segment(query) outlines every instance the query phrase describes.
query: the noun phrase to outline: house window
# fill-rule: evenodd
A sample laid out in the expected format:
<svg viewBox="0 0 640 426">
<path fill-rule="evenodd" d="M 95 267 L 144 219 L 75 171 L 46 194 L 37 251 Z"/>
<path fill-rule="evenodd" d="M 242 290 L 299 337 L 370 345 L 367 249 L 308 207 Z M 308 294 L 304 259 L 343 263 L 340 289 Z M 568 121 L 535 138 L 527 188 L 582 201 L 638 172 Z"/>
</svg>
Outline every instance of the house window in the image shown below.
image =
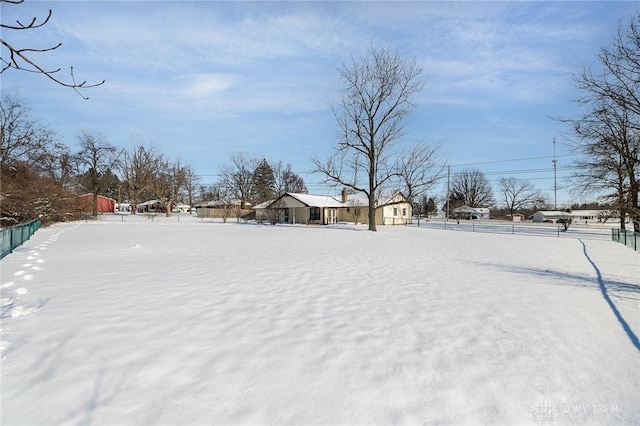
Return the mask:
<svg viewBox="0 0 640 426">
<path fill-rule="evenodd" d="M 402 210 L 402 216 L 407 216 L 407 210 L 408 209 L 404 208 Z"/>
<path fill-rule="evenodd" d="M 398 214 L 397 208 L 394 207 L 393 210 L 393 216 L 397 216 Z"/>
<path fill-rule="evenodd" d="M 318 207 L 311 207 L 309 211 L 309 220 L 320 220 L 320 208 Z"/>
</svg>

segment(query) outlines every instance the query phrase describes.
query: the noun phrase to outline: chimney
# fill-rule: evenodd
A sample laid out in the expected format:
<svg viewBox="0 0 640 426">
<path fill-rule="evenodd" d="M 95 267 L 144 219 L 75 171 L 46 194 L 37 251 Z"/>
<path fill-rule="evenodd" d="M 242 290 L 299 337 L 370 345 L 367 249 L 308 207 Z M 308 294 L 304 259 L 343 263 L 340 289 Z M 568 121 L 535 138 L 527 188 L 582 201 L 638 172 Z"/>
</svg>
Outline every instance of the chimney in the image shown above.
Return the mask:
<svg viewBox="0 0 640 426">
<path fill-rule="evenodd" d="M 341 200 L 343 204 L 347 202 L 348 193 L 347 192 L 346 188 L 343 188 L 342 192 L 341 193 Z"/>
</svg>

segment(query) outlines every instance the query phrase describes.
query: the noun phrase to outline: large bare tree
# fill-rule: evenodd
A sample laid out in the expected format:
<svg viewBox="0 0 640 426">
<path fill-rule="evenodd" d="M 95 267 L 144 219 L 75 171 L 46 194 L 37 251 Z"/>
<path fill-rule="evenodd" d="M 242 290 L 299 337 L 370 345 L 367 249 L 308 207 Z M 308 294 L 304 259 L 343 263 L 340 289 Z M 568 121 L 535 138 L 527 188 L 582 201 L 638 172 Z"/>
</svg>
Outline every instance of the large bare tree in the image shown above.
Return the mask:
<svg viewBox="0 0 640 426">
<path fill-rule="evenodd" d="M 0 225 L 12 225 L 34 219 L 39 218 L 45 223 L 69 218 L 70 209 L 67 200 L 70 195 L 70 183 L 72 175 L 72 163 L 68 148 L 57 141 L 56 133 L 42 125 L 31 115 L 29 108 L 16 97 L 3 94 L 0 104 Z"/>
<path fill-rule="evenodd" d="M 370 47 L 367 55 L 352 59 L 349 65 L 343 64 L 339 71 L 343 86 L 339 102 L 331 107 L 339 128 L 339 139 L 332 155 L 325 161 L 313 159 L 315 170 L 323 174 L 327 183 L 343 186 L 365 194 L 369 201 L 368 206 L 369 230 L 376 231 L 375 217 L 376 199 L 381 190 L 389 187 L 390 182 L 399 176 L 396 145 L 405 133 L 407 119 L 414 106 L 414 97 L 425 85 L 420 77 L 423 70 L 414 61 L 406 61 L 397 52 L 387 48 Z"/>
<path fill-rule="evenodd" d="M 285 193 L 308 193 L 307 188 L 301 176 L 292 171 L 290 164 L 283 165 L 282 161 L 278 161 L 272 165 L 274 177 L 274 185 L 275 195 L 279 196 Z"/>
<path fill-rule="evenodd" d="M 81 150 L 77 155 L 77 159 L 79 168 L 79 181 L 83 188 L 92 194 L 92 216 L 97 217 L 98 213 L 98 196 L 102 193 L 117 167 L 121 156 L 121 150 L 107 142 L 104 135 L 99 132 L 93 132 L 86 130 L 82 130 L 79 135 L 78 139 Z"/>
<path fill-rule="evenodd" d="M 24 162 L 32 165 L 39 162 L 40 158 L 45 154 L 52 151 L 56 142 L 56 136 L 54 131 L 40 124 L 31 114 L 30 108 L 24 104 L 16 95 L 10 95 L 3 93 L 0 103 L 0 166 L 6 167 L 16 162 Z"/>
<path fill-rule="evenodd" d="M 153 196 L 153 185 L 158 171 L 163 163 L 163 156 L 152 147 L 146 147 L 142 143 L 138 143 L 135 147 L 124 153 L 121 172 L 123 180 L 124 190 L 126 197 L 131 205 L 131 212 L 135 214 L 139 203 L 144 201 L 145 198 Z"/>
<path fill-rule="evenodd" d="M 611 46 L 602 48 L 598 57 L 599 67 L 595 70 L 586 67 L 576 78 L 576 84 L 582 95 L 577 101 L 585 111 L 579 118 L 562 120 L 571 124 L 573 132 L 577 139 L 570 142 L 575 153 L 583 154 L 575 163 L 578 170 L 574 177 L 580 180 L 579 190 L 603 193 L 619 208 L 621 228 L 625 228 L 625 217 L 628 213 L 633 220 L 635 232 L 640 232 L 640 208 L 639 204 L 640 180 L 640 14 L 625 27 L 620 26 Z"/>
<path fill-rule="evenodd" d="M 450 207 L 453 208 L 465 205 L 471 207 L 488 207 L 494 204 L 493 192 L 490 183 L 483 173 L 479 169 L 471 168 L 455 174 L 452 179 L 449 191 L 449 197 Z"/>
<path fill-rule="evenodd" d="M 499 179 L 498 184 L 503 197 L 503 201 L 512 218 L 517 210 L 539 204 L 544 202 L 545 198 L 544 194 L 534 188 L 533 184 L 529 181 L 512 177 L 504 177 Z"/>
<path fill-rule="evenodd" d="M 200 181 L 200 177 L 196 173 L 192 166 L 186 166 L 184 171 L 185 177 L 184 189 L 187 201 L 190 207 L 190 213 L 194 212 L 193 211 L 193 207 L 195 200 L 195 194 L 198 187 Z"/>
<path fill-rule="evenodd" d="M 11 69 L 39 74 L 43 75 L 59 85 L 71 88 L 84 98 L 89 99 L 80 93 L 80 89 L 95 87 L 104 84 L 104 80 L 98 83 L 89 83 L 86 81 L 77 81 L 74 72 L 73 66 L 70 67 L 70 73 L 68 81 L 57 76 L 62 68 L 52 69 L 47 69 L 41 66 L 34 57 L 38 54 L 50 52 L 55 50 L 62 46 L 62 42 L 54 45 L 46 47 L 18 47 L 6 37 L 9 37 L 17 31 L 37 30 L 45 26 L 49 21 L 52 15 L 52 11 L 50 8 L 47 14 L 44 18 L 38 17 L 30 17 L 25 20 L 18 20 L 14 23 L 0 23 L 0 29 L 2 29 L 2 33 L 0 37 L 0 44 L 2 47 L 0 59 L 1 66 L 0 74 Z M 0 4 L 18 5 L 24 2 L 24 0 L 0 0 Z"/>
<path fill-rule="evenodd" d="M 230 193 L 241 201 L 241 208 L 244 208 L 244 203 L 252 200 L 253 196 L 254 177 L 254 173 L 261 160 L 257 157 L 250 157 L 243 153 L 233 153 L 230 158 L 232 164 L 223 166 L 220 172 L 220 185 L 225 188 L 225 193 Z"/>
<path fill-rule="evenodd" d="M 181 191 L 185 186 L 187 181 L 186 168 L 179 159 L 173 162 L 165 160 L 160 160 L 157 164 L 158 167 L 151 182 L 152 191 L 154 195 L 164 206 L 165 212 L 167 217 L 171 215 L 175 204 Z"/>
</svg>

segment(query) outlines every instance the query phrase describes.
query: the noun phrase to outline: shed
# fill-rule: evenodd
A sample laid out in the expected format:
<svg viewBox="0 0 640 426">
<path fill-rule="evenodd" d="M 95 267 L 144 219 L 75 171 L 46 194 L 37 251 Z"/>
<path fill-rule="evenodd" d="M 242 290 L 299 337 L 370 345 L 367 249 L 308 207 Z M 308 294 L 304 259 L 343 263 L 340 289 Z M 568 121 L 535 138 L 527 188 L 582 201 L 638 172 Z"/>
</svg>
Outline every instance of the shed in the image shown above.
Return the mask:
<svg viewBox="0 0 640 426">
<path fill-rule="evenodd" d="M 76 211 L 80 212 L 89 213 L 93 212 L 93 193 L 87 193 L 82 195 L 78 196 L 73 199 L 74 206 Z M 97 213 L 114 213 L 116 210 L 116 200 L 102 195 L 97 195 Z"/>
</svg>

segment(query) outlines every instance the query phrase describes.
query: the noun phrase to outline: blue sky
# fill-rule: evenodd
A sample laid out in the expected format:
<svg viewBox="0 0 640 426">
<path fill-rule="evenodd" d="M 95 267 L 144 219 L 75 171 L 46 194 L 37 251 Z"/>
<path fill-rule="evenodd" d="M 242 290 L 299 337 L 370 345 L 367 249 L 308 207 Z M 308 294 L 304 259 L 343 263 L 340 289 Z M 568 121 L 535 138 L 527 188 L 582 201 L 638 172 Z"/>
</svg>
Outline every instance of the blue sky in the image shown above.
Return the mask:
<svg viewBox="0 0 640 426">
<path fill-rule="evenodd" d="M 18 47 L 47 47 L 63 42 L 59 50 L 31 56 L 46 68 L 63 68 L 59 76 L 66 77 L 71 64 L 78 80 L 107 81 L 103 86 L 83 91 L 88 100 L 37 75 L 10 70 L 2 74 L 2 91 L 18 94 L 41 122 L 56 130 L 62 142 L 74 148 L 80 130 L 101 131 L 111 143 L 128 148 L 139 142 L 156 147 L 167 156 L 192 165 L 204 183 L 215 183 L 219 171 L 235 151 L 287 163 L 304 178 L 311 193 L 324 193 L 328 190 L 318 184 L 322 177 L 310 174 L 312 157 L 326 158 L 337 138 L 337 128 L 329 105 L 339 92 L 338 68 L 373 47 L 390 47 L 421 65 L 426 86 L 416 99 L 418 105 L 410 119 L 406 142 L 442 143 L 441 155 L 454 171 L 477 166 L 492 182 L 505 175 L 526 178 L 553 198 L 552 141 L 557 138 L 558 184 L 562 188 L 571 158 L 563 141 L 568 128 L 551 117 L 575 117 L 578 113 L 574 77 L 583 67 L 596 66 L 596 55 L 603 46 L 609 46 L 619 25 L 625 26 L 640 10 L 637 2 L 279 2 L 77 1 L 55 2 L 29 0 L 18 6 L 2 4 L 3 23 L 45 16 L 50 8 L 54 15 L 43 29 L 1 34 Z M 581 200 L 563 189 L 558 192 L 558 204 Z"/>
</svg>

